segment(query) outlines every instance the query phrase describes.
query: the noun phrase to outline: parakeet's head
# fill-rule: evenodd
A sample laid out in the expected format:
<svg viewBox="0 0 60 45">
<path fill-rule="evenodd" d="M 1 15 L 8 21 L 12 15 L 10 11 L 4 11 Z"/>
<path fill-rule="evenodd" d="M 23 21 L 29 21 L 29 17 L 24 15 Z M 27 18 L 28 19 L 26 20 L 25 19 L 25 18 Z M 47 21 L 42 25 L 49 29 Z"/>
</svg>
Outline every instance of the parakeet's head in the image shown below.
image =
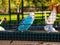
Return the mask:
<svg viewBox="0 0 60 45">
<path fill-rule="evenodd" d="M 30 12 L 29 15 L 34 18 L 34 13 L 32 12 Z"/>
</svg>

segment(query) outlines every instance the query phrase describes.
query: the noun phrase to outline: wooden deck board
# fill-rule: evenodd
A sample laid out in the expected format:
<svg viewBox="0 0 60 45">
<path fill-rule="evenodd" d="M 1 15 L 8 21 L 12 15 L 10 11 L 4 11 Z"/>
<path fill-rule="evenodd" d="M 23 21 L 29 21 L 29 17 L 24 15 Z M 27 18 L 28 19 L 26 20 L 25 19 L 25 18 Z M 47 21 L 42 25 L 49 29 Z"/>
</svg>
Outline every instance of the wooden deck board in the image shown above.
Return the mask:
<svg viewBox="0 0 60 45">
<path fill-rule="evenodd" d="M 20 41 L 16 40 L 11 43 L 10 44 L 10 40 L 0 40 L 0 45 L 60 45 L 60 42 L 47 42 L 35 41 Z"/>
</svg>

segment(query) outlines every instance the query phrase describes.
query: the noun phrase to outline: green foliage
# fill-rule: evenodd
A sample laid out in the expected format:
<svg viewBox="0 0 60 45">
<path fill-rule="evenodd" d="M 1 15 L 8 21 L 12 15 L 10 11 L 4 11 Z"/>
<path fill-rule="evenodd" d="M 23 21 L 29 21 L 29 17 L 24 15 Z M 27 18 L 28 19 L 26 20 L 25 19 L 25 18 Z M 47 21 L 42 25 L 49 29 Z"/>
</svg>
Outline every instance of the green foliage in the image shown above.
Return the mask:
<svg viewBox="0 0 60 45">
<path fill-rule="evenodd" d="M 34 20 L 34 24 L 37 24 L 37 25 L 42 25 L 42 24 L 45 24 L 45 22 L 44 19 L 45 17 L 44 17 L 44 13 L 42 17 L 42 14 L 39 14 L 37 13 L 35 14 L 35 20 Z M 11 15 L 11 21 L 12 23 L 15 24 L 17 20 L 17 15 L 16 14 L 13 14 Z M 0 21 L 3 17 L 6 17 L 8 22 L 10 20 L 9 15 L 0 15 Z M 60 14 L 58 14 L 56 18 L 57 18 L 55 22 L 55 24 L 59 23 L 60 22 Z M 28 15 L 27 14 L 24 14 L 24 18 L 26 18 Z M 20 15 L 20 20 L 22 20 L 22 15 Z M 49 14 L 46 15 L 49 16 Z M 42 18 L 43 17 L 43 18 Z"/>
</svg>

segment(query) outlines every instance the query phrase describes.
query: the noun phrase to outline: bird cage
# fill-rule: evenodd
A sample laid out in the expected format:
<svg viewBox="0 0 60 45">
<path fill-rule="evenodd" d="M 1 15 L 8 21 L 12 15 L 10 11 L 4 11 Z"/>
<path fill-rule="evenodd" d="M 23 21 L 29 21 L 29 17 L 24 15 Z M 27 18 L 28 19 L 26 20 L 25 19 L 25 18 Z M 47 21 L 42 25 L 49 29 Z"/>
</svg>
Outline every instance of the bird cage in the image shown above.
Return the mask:
<svg viewBox="0 0 60 45">
<path fill-rule="evenodd" d="M 59 39 L 59 35 L 56 34 L 58 33 L 51 33 L 50 35 L 49 31 L 47 34 L 47 32 L 44 28 L 46 24 L 45 19 L 45 14 L 43 13 L 46 13 L 46 16 L 49 17 L 51 13 L 51 11 L 49 9 L 49 5 L 51 2 L 51 0 L 0 0 L 1 4 L 0 2 L 0 21 L 1 19 L 0 23 L 1 22 L 0 26 L 2 31 L 4 31 L 0 34 L 2 34 L 2 38 L 1 36 L 0 39 L 4 39 L 13 40 L 17 39 L 17 40 L 21 39 L 22 40 L 37 40 L 50 41 L 54 41 L 56 39 L 58 42 L 59 40 L 60 39 L 57 40 L 57 35 Z M 58 32 L 60 28 L 60 17 L 59 19 L 60 15 L 59 17 L 60 14 L 57 14 L 56 19 L 53 25 L 54 29 L 55 28 Z M 52 39 L 54 40 L 49 40 Z M 5 30 L 2 30 L 3 29 Z M 50 37 L 51 36 L 53 37 Z"/>
</svg>

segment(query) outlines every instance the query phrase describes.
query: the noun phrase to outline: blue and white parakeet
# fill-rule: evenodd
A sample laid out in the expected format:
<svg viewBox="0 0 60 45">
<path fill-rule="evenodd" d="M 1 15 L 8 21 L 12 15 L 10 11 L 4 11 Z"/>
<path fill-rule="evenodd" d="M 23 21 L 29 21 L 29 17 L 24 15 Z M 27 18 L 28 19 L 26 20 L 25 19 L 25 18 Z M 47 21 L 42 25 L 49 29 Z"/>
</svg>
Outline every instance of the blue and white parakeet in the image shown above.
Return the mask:
<svg viewBox="0 0 60 45">
<path fill-rule="evenodd" d="M 28 30 L 29 27 L 33 24 L 34 18 L 34 13 L 32 12 L 30 12 L 27 17 L 23 19 L 20 23 L 18 27 L 18 31 L 23 31 Z"/>
</svg>

